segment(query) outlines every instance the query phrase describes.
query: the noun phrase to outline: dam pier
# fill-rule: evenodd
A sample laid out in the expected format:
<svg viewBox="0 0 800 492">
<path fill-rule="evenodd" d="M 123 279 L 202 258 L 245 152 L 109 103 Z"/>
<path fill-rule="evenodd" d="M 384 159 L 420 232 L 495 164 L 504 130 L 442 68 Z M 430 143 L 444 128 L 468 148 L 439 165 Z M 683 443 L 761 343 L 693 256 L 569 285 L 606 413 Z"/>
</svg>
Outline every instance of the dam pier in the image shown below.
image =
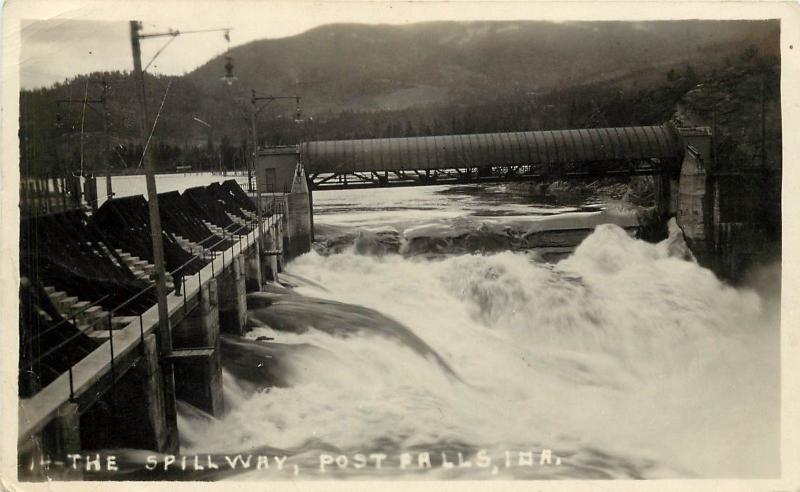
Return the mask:
<svg viewBox="0 0 800 492">
<path fill-rule="evenodd" d="M 183 401 L 217 418 L 225 415 L 219 333 L 244 335 L 247 329 L 247 293 L 261 290 L 266 281 L 275 281 L 289 260 L 310 250 L 313 239 L 313 194 L 319 190 L 557 180 L 652 177 L 655 197 L 650 229 L 662 232 L 673 218 L 698 262 L 733 283 L 758 259 L 766 224 L 775 219 L 775 204 L 764 198 L 780 191 L 779 173 L 759 167 L 732 170 L 716 162 L 709 128 L 680 128 L 669 122 L 659 126 L 308 142 L 293 146 L 259 149 L 254 165 L 255 179 L 246 192 L 233 180 L 158 195 L 166 275 L 168 323 L 159 319 L 154 280 L 155 269 L 147 201 L 144 196 L 114 197 L 109 185 L 107 200 L 99 206 L 76 206 L 75 201 L 42 199 L 41 189 L 24 192 L 21 228 L 19 472 L 30 479 L 80 478 L 82 472 L 66 465 L 67 457 L 99 450 L 130 448 L 173 454 L 178 452 L 177 400 Z"/>
</svg>

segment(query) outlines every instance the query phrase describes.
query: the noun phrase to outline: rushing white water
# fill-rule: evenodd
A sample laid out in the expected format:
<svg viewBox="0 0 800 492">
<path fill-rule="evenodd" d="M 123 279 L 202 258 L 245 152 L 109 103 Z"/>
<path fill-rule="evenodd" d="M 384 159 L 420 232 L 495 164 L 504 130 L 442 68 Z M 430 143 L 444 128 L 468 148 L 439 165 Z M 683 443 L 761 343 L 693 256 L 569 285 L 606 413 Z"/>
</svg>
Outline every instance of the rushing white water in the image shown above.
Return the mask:
<svg viewBox="0 0 800 492">
<path fill-rule="evenodd" d="M 209 422 L 181 417 L 182 453 L 247 453 L 265 446 L 285 450 L 309 478 L 319 478 L 318 454 L 347 455 L 378 450 L 389 455 L 384 469 L 334 469 L 322 478 L 405 475 L 467 478 L 614 477 L 762 477 L 778 473 L 779 372 L 778 323 L 774 317 L 774 300 L 759 296 L 754 290 L 730 288 L 688 258 L 676 230 L 669 240 L 654 245 L 633 238 L 618 225 L 599 225 L 568 257 L 552 265 L 522 251 L 438 256 L 358 254 L 353 247 L 327 256 L 312 251 L 288 265 L 300 295 L 365 307 L 363 312 L 290 294 L 273 296 L 273 305 L 251 309 L 251 340 L 264 335 L 296 348 L 278 362 L 287 373 L 287 384 L 262 392 L 248 391 L 235 373 L 225 372 L 227 417 Z M 443 207 L 413 209 L 403 216 L 377 211 L 360 222 L 350 209 L 331 215 L 327 225 L 358 227 L 404 224 L 404 228 L 458 219 L 483 224 L 492 219 L 475 215 L 475 209 L 503 212 L 518 221 L 525 205 L 476 203 L 474 197 L 460 196 L 453 203 L 434 190 L 417 191 L 417 203 L 443 199 Z M 494 458 L 490 467 L 397 470 L 399 455 L 418 452 L 447 453 L 451 462 L 458 450 L 471 457 L 481 448 Z M 548 448 L 563 460 L 560 466 L 531 466 L 503 466 L 504 452 Z M 403 332 L 403 327 L 424 342 L 455 374 Z M 283 321 L 303 326 L 288 332 Z M 266 478 L 262 471 L 249 471 L 252 478 Z M 533 211 L 529 221 L 542 219 Z M 326 224 L 323 213 L 316 222 Z"/>
</svg>

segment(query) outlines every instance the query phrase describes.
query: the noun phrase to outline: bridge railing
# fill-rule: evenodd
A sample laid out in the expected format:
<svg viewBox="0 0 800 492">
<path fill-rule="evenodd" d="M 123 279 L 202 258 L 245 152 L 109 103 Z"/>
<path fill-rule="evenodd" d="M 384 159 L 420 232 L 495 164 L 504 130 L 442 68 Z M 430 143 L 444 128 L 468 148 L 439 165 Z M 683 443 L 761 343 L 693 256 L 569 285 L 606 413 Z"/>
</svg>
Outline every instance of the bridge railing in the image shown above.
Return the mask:
<svg viewBox="0 0 800 492">
<path fill-rule="evenodd" d="M 82 329 L 77 322 L 78 317 L 89 309 L 105 300 L 108 296 L 96 300 L 90 304 L 73 313 L 69 317 L 49 327 L 44 331 L 49 332 L 71 321 L 76 329 L 75 333 L 49 349 L 32 360 L 32 364 L 39 364 L 47 358 L 77 339 L 88 334 L 104 324 L 108 334 L 112 379 L 112 383 L 115 379 L 114 324 L 113 319 L 115 314 L 149 291 L 155 288 L 155 282 L 151 284 L 108 311 L 107 316 L 90 322 Z M 216 278 L 215 260 L 219 254 L 222 258 L 222 265 L 225 266 L 225 249 L 220 252 L 210 249 L 226 241 L 231 241 L 230 254 L 232 258 L 235 254 L 235 245 L 239 244 L 239 254 L 243 253 L 242 239 L 247 237 L 248 243 L 250 234 L 256 235 L 258 231 L 258 219 L 245 219 L 245 223 L 235 228 L 223 229 L 223 237 L 206 248 L 201 247 L 199 252 L 195 254 L 190 250 L 193 258 L 168 273 L 174 275 L 187 265 L 204 258 L 209 252 L 212 256 L 211 267 L 211 277 Z M 175 293 L 183 296 L 183 309 L 185 314 L 187 308 L 186 289 L 186 276 L 182 276 L 176 286 Z M 75 391 L 72 364 L 67 370 L 69 381 L 69 401 L 75 401 Z M 138 313 L 140 341 L 144 340 L 144 330 L 143 313 Z M 199 284 L 202 285 L 202 268 L 196 274 Z M 220 236 L 213 234 L 200 242 L 204 243 Z M 30 342 L 35 338 L 42 336 L 45 332 L 39 332 L 31 337 Z M 267 219 L 275 220 L 274 213 Z M 95 351 L 101 349 L 102 345 L 97 347 Z M 262 219 L 262 224 L 269 221 Z"/>
</svg>

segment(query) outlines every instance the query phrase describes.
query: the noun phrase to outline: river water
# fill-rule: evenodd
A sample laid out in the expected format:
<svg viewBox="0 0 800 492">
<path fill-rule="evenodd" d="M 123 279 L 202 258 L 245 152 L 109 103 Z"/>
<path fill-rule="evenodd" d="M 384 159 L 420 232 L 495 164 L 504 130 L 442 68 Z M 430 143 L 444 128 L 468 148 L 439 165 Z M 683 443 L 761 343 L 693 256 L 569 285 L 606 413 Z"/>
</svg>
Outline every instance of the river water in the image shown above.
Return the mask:
<svg viewBox="0 0 800 492">
<path fill-rule="evenodd" d="M 655 245 L 632 237 L 636 214 L 618 205 L 577 198 L 547 202 L 500 184 L 487 187 L 437 187 L 315 192 L 315 250 L 290 262 L 282 279 L 289 288 L 273 286 L 248 298 L 249 332 L 245 338 L 223 337 L 226 417 L 216 420 L 182 404 L 179 419 L 183 456 L 253 456 L 249 467 L 208 472 L 211 479 L 556 478 L 765 477 L 779 472 L 779 361 L 777 300 L 763 290 L 729 287 L 689 258 L 678 235 Z M 593 228 L 569 253 L 562 237 L 554 257 L 536 250 L 542 230 Z M 265 456 L 270 468 L 256 469 L 256 456 Z M 779 282 L 773 272 L 765 272 L 762 283 Z"/>
</svg>

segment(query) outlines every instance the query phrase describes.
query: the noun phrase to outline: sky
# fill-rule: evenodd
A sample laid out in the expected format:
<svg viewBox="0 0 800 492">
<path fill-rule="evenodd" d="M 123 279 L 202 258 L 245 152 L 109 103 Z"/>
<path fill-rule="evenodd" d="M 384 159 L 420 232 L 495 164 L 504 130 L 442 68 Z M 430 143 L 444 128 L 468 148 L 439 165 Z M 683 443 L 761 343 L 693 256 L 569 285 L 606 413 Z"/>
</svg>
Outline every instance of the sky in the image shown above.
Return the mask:
<svg viewBox="0 0 800 492">
<path fill-rule="evenodd" d="M 682 3 L 679 12 L 670 11 L 665 4 L 643 2 L 633 3 L 560 3 L 544 1 L 466 0 L 433 1 L 349 0 L 217 0 L 213 1 L 197 0 L 5 0 L 4 42 L 19 43 L 21 88 L 47 86 L 73 76 L 97 70 L 132 70 L 128 20 L 136 19 L 144 21 L 143 34 L 165 32 L 171 28 L 183 31 L 231 27 L 231 47 L 259 39 L 292 36 L 321 25 L 335 23 L 401 24 L 440 20 L 590 20 L 613 20 L 623 16 L 634 19 L 679 18 L 740 18 L 753 16 L 757 5 L 735 5 L 725 9 Z M 150 72 L 175 75 L 186 73 L 225 51 L 229 46 L 221 33 L 186 34 L 175 38 L 151 66 Z M 155 38 L 142 41 L 142 58 L 145 66 L 169 38 Z"/>
<path fill-rule="evenodd" d="M 75 75 L 98 70 L 130 70 L 132 66 L 128 19 L 135 18 L 144 21 L 143 34 L 165 32 L 171 29 L 188 30 L 232 27 L 230 47 L 260 39 L 292 36 L 323 24 L 346 22 L 378 24 L 399 24 L 438 20 L 503 20 L 519 18 L 541 18 L 541 10 L 520 16 L 518 3 L 510 2 L 490 4 L 486 2 L 427 3 L 393 2 L 288 2 L 268 1 L 252 2 L 225 0 L 213 4 L 173 0 L 161 4 L 161 8 L 144 8 L 131 13 L 137 17 L 124 17 L 102 5 L 80 8 L 40 9 L 35 16 L 21 17 L 20 32 L 20 80 L 22 88 L 32 88 L 50 85 Z M 178 36 L 158 57 L 149 71 L 177 75 L 191 71 L 211 58 L 225 52 L 229 46 L 222 32 Z M 142 41 L 142 57 L 144 66 L 169 38 L 156 38 Z M 122 17 L 118 20 L 105 20 L 110 17 Z"/>
</svg>

